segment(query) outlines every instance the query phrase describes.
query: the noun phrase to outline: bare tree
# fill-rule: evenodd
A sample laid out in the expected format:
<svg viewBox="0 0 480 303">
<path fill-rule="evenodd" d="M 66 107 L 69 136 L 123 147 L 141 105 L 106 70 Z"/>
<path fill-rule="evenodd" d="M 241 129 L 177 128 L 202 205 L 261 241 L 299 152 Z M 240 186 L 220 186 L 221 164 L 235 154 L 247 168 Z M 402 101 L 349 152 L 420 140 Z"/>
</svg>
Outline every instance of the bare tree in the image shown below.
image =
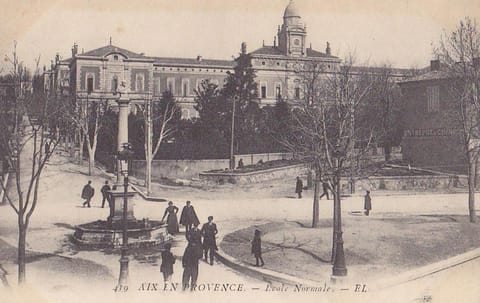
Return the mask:
<svg viewBox="0 0 480 303">
<path fill-rule="evenodd" d="M 148 195 L 151 195 L 152 162 L 159 150 L 162 143 L 172 137 L 175 131 L 176 123 L 175 123 L 180 117 L 180 109 L 173 96 L 170 91 L 165 91 L 159 101 L 154 103 L 150 98 L 146 98 L 144 106 L 140 107 L 145 123 L 145 142 L 144 140 L 146 165 L 145 170 L 145 185 Z"/>
<path fill-rule="evenodd" d="M 334 219 L 332 257 L 334 275 L 346 275 L 346 270 L 343 252 L 341 213 L 342 180 L 350 176 L 353 166 L 357 175 L 368 173 L 368 161 L 360 161 L 366 158 L 367 152 L 375 136 L 376 129 L 369 124 L 360 123 L 363 119 L 360 107 L 367 102 L 377 83 L 377 75 L 370 69 L 353 67 L 354 59 L 351 55 L 342 64 L 334 73 L 325 73 L 321 63 L 306 63 L 298 67 L 297 75 L 299 83 L 303 93 L 293 108 L 292 117 L 291 133 L 288 140 L 283 140 L 283 144 L 301 158 L 310 163 L 315 172 L 315 188 L 312 227 L 318 226 L 318 193 L 321 180 L 329 184 L 333 194 L 334 202 Z"/>
<path fill-rule="evenodd" d="M 480 55 L 480 33 L 476 21 L 467 17 L 460 22 L 456 29 L 449 34 L 445 33 L 441 38 L 435 52 L 440 60 L 449 82 L 448 87 L 454 104 L 453 117 L 453 122 L 456 122 L 461 129 L 463 143 L 467 165 L 469 194 L 468 202 L 470 222 L 475 223 L 477 220 L 475 209 L 475 177 L 480 149 Z"/>
<path fill-rule="evenodd" d="M 26 240 L 30 219 L 37 207 L 40 181 L 42 173 L 48 160 L 54 151 L 58 143 L 57 137 L 49 128 L 52 122 L 57 123 L 59 117 L 63 117 L 59 111 L 62 107 L 51 103 L 52 101 L 41 90 L 32 92 L 30 84 L 31 80 L 27 75 L 26 69 L 22 65 L 17 56 L 15 41 L 13 52 L 13 58 L 8 60 L 12 63 L 12 85 L 14 89 L 13 95 L 4 97 L 11 98 L 10 102 L 3 102 L 2 114 L 6 119 L 0 119 L 2 130 L 0 134 L 0 145 L 5 152 L 8 165 L 13 175 L 14 180 L 9 187 L 5 189 L 3 179 L 0 183 L 10 206 L 15 212 L 18 218 L 18 283 L 23 284 L 26 280 Z"/>
</svg>

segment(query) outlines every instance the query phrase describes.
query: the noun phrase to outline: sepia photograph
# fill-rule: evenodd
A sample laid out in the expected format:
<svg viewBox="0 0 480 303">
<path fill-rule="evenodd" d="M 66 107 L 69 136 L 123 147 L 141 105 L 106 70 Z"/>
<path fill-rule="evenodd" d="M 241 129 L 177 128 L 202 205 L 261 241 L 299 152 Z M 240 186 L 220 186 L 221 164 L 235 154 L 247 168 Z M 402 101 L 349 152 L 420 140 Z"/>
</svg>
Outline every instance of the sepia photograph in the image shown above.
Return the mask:
<svg viewBox="0 0 480 303">
<path fill-rule="evenodd" d="M 176 0 L 103 0 L 2 0 L 0 39 L 0 303 L 218 302 L 433 303 L 480 303 L 480 222 L 476 195 L 480 188 L 480 0 Z"/>
</svg>

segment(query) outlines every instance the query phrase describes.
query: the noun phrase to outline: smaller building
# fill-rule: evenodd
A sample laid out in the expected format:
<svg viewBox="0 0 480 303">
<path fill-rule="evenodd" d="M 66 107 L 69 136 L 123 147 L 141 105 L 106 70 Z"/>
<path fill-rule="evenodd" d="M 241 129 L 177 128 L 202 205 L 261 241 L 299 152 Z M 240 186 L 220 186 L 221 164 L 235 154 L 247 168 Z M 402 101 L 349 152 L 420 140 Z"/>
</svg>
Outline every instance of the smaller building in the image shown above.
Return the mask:
<svg viewBox="0 0 480 303">
<path fill-rule="evenodd" d="M 465 173 L 467 168 L 463 142 L 461 125 L 458 118 L 454 100 L 450 91 L 453 84 L 446 71 L 443 71 L 439 60 L 432 60 L 429 71 L 425 73 L 399 82 L 402 92 L 404 133 L 402 144 L 403 159 L 409 162 L 411 166 L 431 169 L 440 171 L 456 173 Z"/>
</svg>

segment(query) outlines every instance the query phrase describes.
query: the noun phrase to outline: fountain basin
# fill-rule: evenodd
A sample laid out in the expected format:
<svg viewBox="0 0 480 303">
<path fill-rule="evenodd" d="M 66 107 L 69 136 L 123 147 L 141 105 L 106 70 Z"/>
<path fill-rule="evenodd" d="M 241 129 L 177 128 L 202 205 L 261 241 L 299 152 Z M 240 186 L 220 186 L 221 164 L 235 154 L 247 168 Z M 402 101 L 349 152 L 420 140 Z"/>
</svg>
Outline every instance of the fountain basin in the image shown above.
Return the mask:
<svg viewBox="0 0 480 303">
<path fill-rule="evenodd" d="M 80 246 L 94 248 L 118 248 L 122 246 L 123 242 L 123 228 L 122 224 L 113 224 L 104 220 L 100 220 L 76 226 L 72 239 L 73 242 Z M 156 246 L 160 246 L 174 238 L 167 232 L 167 224 L 158 221 L 138 220 L 131 220 L 127 222 L 128 248 L 138 248 Z"/>
</svg>

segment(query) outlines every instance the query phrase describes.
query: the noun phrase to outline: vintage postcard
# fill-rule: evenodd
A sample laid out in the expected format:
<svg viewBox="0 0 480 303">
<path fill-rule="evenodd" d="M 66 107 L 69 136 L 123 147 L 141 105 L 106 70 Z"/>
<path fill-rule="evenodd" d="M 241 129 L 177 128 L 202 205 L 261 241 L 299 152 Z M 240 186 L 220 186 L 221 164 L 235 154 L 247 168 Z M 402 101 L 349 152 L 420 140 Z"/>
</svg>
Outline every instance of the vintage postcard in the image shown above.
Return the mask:
<svg viewBox="0 0 480 303">
<path fill-rule="evenodd" d="M 9 302 L 287 302 L 399 302 L 397 303 L 480 302 L 480 237 L 477 164 L 480 153 L 480 0 L 315 1 L 311 0 L 164 0 L 112 1 L 28 0 L 16 1 L 2 0 L 0 43 L 0 302 Z"/>
</svg>

